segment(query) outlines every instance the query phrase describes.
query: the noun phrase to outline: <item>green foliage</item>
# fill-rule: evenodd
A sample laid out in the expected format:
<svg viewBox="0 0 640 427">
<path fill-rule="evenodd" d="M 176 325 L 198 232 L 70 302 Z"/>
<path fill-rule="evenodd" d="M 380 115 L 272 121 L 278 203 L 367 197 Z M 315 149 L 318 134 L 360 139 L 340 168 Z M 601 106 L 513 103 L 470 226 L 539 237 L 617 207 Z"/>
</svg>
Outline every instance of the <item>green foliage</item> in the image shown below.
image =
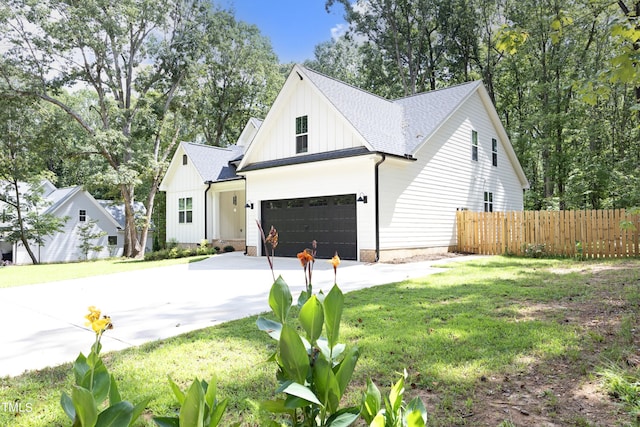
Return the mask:
<svg viewBox="0 0 640 427">
<path fill-rule="evenodd" d="M 170 377 L 169 379 L 170 386 L 180 406 L 178 415 L 174 417 L 154 417 L 153 420 L 159 427 L 216 427 L 220 424 L 228 403 L 227 399 L 219 401 L 217 397 L 217 382 L 214 376 L 209 383 L 203 380 L 195 379 L 185 394 Z M 237 423 L 232 426 L 238 426 L 241 424 Z"/>
<path fill-rule="evenodd" d="M 196 248 L 181 248 L 176 246 L 169 249 L 163 249 L 156 251 L 146 253 L 144 259 L 146 261 L 153 261 L 165 259 L 175 259 L 189 257 L 199 255 L 214 255 L 218 253 L 215 248 L 208 247 L 204 248 L 200 247 Z"/>
<path fill-rule="evenodd" d="M 271 358 L 278 366 L 277 378 L 280 386 L 275 392 L 284 393 L 286 397 L 263 402 L 261 406 L 266 411 L 287 416 L 289 426 L 348 426 L 358 418 L 358 411 L 356 407 L 340 408 L 340 402 L 352 377 L 359 355 L 357 347 L 353 347 L 347 350 L 344 344 L 338 343 L 339 335 L 339 326 L 343 310 L 344 296 L 336 284 L 327 295 L 313 295 L 302 305 L 298 319 L 304 333 L 303 337 L 287 322 L 293 299 L 289 287 L 280 275 L 272 286 L 269 297 L 269 304 L 277 321 L 270 320 L 260 316 L 257 321 L 257 326 L 278 342 L 276 353 Z M 327 337 L 321 336 L 323 326 L 327 332 Z"/>
<path fill-rule="evenodd" d="M 602 380 L 604 386 L 610 396 L 615 399 L 621 402 L 625 405 L 626 409 L 637 417 L 640 416 L 640 373 L 636 371 L 633 375 L 626 372 L 616 365 L 610 363 L 607 367 L 600 370 L 599 374 Z"/>
<path fill-rule="evenodd" d="M 362 417 L 370 427 L 422 427 L 426 426 L 427 420 L 427 411 L 423 403 L 420 398 L 416 397 L 406 404 L 403 398 L 405 390 L 404 385 L 407 378 L 407 373 L 405 369 L 403 375 L 391 388 L 388 396 L 384 396 L 384 407 L 382 407 L 382 397 L 380 391 L 370 378 L 367 382 L 367 391 L 363 394 L 360 412 Z"/>
<path fill-rule="evenodd" d="M 90 252 L 94 251 L 99 253 L 105 246 L 94 244 L 93 241 L 107 235 L 105 231 L 96 228 L 98 221 L 95 219 L 91 219 L 83 224 L 78 223 L 77 232 L 80 242 L 78 246 L 85 260 L 87 260 Z"/>
<path fill-rule="evenodd" d="M 230 245 L 226 245 L 223 249 L 224 252 L 226 253 L 235 251 L 235 250 L 234 246 Z"/>
<path fill-rule="evenodd" d="M 135 405 L 121 399 L 115 377 L 109 373 L 100 356 L 102 333 L 111 326 L 108 318 L 99 319 L 101 313 L 97 312 L 97 317 L 90 321 L 96 332 L 96 339 L 87 358 L 81 352 L 73 364 L 73 374 L 75 381 L 70 397 L 65 391 L 61 394 L 60 403 L 64 412 L 71 421 L 74 427 L 87 427 L 132 426 L 146 408 L 149 398 Z M 101 321 L 105 322 L 98 327 L 93 324 Z"/>
</svg>

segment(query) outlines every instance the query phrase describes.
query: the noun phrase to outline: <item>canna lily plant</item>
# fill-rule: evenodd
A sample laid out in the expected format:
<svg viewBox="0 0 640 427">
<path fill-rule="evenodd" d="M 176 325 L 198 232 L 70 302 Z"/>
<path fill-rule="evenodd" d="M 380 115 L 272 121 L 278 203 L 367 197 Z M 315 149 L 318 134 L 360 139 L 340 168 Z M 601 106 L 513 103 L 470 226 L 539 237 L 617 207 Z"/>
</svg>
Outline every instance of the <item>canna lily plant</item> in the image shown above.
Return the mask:
<svg viewBox="0 0 640 427">
<path fill-rule="evenodd" d="M 101 339 L 104 332 L 113 328 L 111 317 L 105 315 L 101 316 L 101 311 L 92 305 L 85 317 L 87 319 L 86 326 L 90 326 L 95 334 L 95 341 L 87 358 L 81 352 L 73 364 L 73 370 L 75 381 L 71 395 L 63 392 L 60 403 L 65 413 L 71 421 L 73 427 L 84 427 L 131 426 L 143 412 L 148 402 L 148 399 L 135 406 L 129 402 L 121 399 L 114 376 L 110 375 L 100 356 L 101 347 Z"/>
<path fill-rule="evenodd" d="M 309 262 L 311 253 L 305 251 L 307 263 L 305 274 L 307 282 L 306 298 L 301 306 L 298 318 L 303 334 L 299 334 L 294 326 L 290 326 L 289 315 L 293 299 L 289 287 L 280 275 L 274 282 L 269 293 L 269 304 L 276 321 L 260 316 L 257 321 L 258 328 L 266 332 L 278 343 L 276 351 L 269 359 L 277 364 L 277 377 L 279 385 L 276 391 L 284 396 L 263 402 L 260 407 L 269 412 L 287 417 L 287 424 L 278 424 L 273 422 L 272 426 L 287 425 L 294 427 L 312 427 L 349 426 L 359 417 L 360 409 L 356 407 L 340 408 L 340 402 L 351 380 L 359 355 L 357 347 L 347 348 L 345 344 L 339 342 L 339 331 L 344 302 L 344 296 L 336 283 L 328 294 L 311 295 Z"/>
</svg>

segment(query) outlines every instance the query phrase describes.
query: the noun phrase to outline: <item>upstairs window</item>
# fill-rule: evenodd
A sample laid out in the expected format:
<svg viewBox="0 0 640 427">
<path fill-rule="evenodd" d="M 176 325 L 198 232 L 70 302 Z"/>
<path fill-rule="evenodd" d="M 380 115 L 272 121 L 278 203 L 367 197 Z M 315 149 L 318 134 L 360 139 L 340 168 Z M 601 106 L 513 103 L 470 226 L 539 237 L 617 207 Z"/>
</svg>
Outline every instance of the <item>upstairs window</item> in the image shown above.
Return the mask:
<svg viewBox="0 0 640 427">
<path fill-rule="evenodd" d="M 188 158 L 186 154 L 185 153 L 182 157 L 182 163 L 183 165 L 187 165 L 188 161 Z"/>
<path fill-rule="evenodd" d="M 179 205 L 178 210 L 178 215 L 179 223 L 192 223 L 192 197 L 186 198 L 178 198 Z"/>
<path fill-rule="evenodd" d="M 86 210 L 79 210 L 79 222 L 86 222 Z"/>
<path fill-rule="evenodd" d="M 493 212 L 493 193 L 491 192 L 484 192 L 484 211 L 487 212 Z"/>
<path fill-rule="evenodd" d="M 471 145 L 471 156 L 473 161 L 478 161 L 478 135 L 477 131 L 473 130 L 472 132 Z"/>
<path fill-rule="evenodd" d="M 296 154 L 301 153 L 306 153 L 308 150 L 308 118 L 305 114 L 305 116 L 296 117 Z"/>
<path fill-rule="evenodd" d="M 497 148 L 498 146 L 497 141 L 494 137 L 492 140 L 492 162 L 493 166 L 497 167 L 498 163 L 498 155 Z"/>
</svg>

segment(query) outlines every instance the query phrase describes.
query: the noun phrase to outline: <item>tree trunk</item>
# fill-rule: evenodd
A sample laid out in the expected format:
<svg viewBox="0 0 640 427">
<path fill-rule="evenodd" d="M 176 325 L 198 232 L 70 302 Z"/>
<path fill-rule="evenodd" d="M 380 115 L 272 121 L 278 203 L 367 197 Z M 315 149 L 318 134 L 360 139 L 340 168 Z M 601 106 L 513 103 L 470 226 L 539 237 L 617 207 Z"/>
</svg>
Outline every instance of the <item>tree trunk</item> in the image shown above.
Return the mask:
<svg viewBox="0 0 640 427">
<path fill-rule="evenodd" d="M 32 261 L 33 264 L 39 264 L 39 260 L 38 260 L 30 247 L 29 243 L 25 236 L 24 223 L 22 217 L 22 212 L 20 200 L 19 185 L 18 181 L 14 181 L 13 184 L 15 191 L 15 195 L 16 205 L 15 207 L 19 225 L 20 229 L 20 239 Z M 14 264 L 16 260 L 16 254 L 14 254 Z"/>
<path fill-rule="evenodd" d="M 140 243 L 138 240 L 137 231 L 135 221 L 134 198 L 133 196 L 134 192 L 133 184 L 120 184 L 121 194 L 124 200 L 125 214 L 124 247 L 123 256 L 131 258 L 137 258 L 141 256 L 141 248 Z"/>
</svg>

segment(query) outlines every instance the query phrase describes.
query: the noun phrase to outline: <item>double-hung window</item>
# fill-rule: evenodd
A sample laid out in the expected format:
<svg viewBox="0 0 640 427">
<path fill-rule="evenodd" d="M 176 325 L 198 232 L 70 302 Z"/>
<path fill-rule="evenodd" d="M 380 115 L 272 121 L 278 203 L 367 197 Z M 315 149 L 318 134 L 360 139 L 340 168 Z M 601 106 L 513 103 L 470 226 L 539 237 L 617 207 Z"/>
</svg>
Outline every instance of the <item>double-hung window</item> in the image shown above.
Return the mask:
<svg viewBox="0 0 640 427">
<path fill-rule="evenodd" d="M 478 161 L 478 135 L 477 131 L 473 130 L 472 129 L 471 148 L 471 156 L 473 161 Z"/>
<path fill-rule="evenodd" d="M 491 192 L 484 192 L 484 211 L 487 212 L 493 212 L 493 193 Z"/>
<path fill-rule="evenodd" d="M 498 146 L 497 141 L 494 137 L 492 140 L 492 162 L 493 166 L 498 166 Z"/>
<path fill-rule="evenodd" d="M 178 198 L 178 215 L 179 223 L 192 223 L 192 197 L 186 198 Z"/>
<path fill-rule="evenodd" d="M 296 117 L 296 154 L 301 153 L 306 153 L 308 150 L 308 118 L 305 114 L 305 116 Z"/>
</svg>

